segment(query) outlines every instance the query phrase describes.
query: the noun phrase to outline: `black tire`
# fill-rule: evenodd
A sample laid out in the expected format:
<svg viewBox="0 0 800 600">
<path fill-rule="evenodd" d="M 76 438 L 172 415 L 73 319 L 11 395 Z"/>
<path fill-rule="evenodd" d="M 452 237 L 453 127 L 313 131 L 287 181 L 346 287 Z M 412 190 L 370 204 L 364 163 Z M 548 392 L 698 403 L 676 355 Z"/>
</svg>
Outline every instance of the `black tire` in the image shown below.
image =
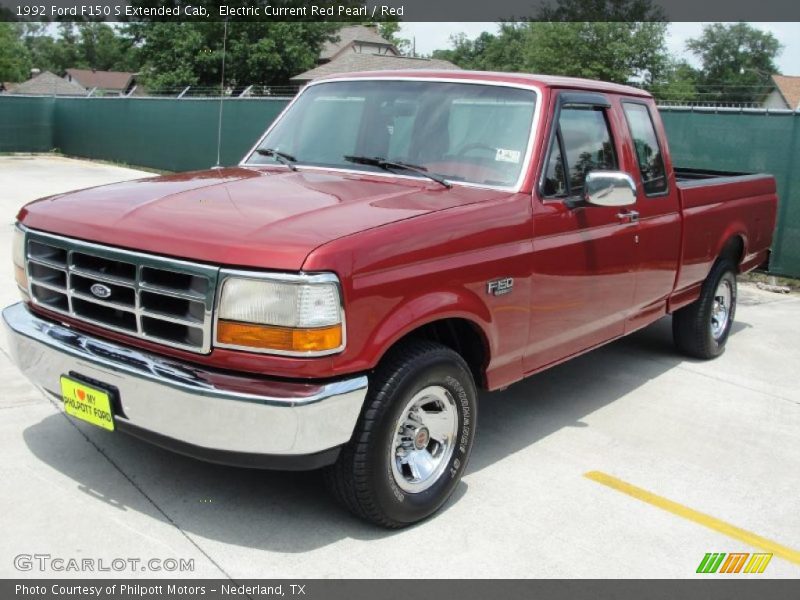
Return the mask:
<svg viewBox="0 0 800 600">
<path fill-rule="evenodd" d="M 706 359 L 716 358 L 723 352 L 734 321 L 737 300 L 736 269 L 732 260 L 723 257 L 716 262 L 702 286 L 700 298 L 693 303 L 673 313 L 673 337 L 677 348 L 683 353 L 693 358 Z M 715 296 L 720 285 L 724 280 L 730 287 L 731 298 L 725 327 L 715 335 L 712 328 L 714 320 Z"/>
<path fill-rule="evenodd" d="M 401 528 L 422 520 L 437 511 L 454 491 L 465 469 L 472 449 L 477 413 L 477 392 L 471 372 L 462 357 L 447 347 L 428 341 L 421 340 L 402 344 L 389 353 L 370 377 L 368 395 L 351 441 L 344 447 L 336 463 L 325 471 L 326 483 L 337 501 L 356 516 L 386 528 Z M 443 470 L 424 491 L 408 492 L 399 487 L 392 468 L 396 426 L 407 406 L 417 393 L 432 386 L 444 388 L 454 402 L 457 426 L 452 453 L 448 460 L 442 459 Z"/>
</svg>

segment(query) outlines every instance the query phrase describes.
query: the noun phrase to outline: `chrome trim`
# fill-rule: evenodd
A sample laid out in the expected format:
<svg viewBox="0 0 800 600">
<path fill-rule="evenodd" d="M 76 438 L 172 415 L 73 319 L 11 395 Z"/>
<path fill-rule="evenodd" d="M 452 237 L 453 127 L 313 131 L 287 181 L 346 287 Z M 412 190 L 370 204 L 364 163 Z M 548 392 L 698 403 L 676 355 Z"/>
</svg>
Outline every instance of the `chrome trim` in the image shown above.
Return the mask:
<svg viewBox="0 0 800 600">
<path fill-rule="evenodd" d="M 315 358 L 340 353 L 345 349 L 347 342 L 347 328 L 345 315 L 343 290 L 339 278 L 333 273 L 326 272 L 322 273 L 281 273 L 226 269 L 220 269 L 219 277 L 213 322 L 213 345 L 217 347 L 238 350 L 253 353 L 295 357 Z M 337 287 L 339 299 L 339 312 L 342 331 L 342 344 L 337 348 L 323 351 L 311 352 L 300 352 L 266 349 L 219 343 L 217 333 L 222 294 L 226 280 L 232 277 L 257 280 L 266 280 L 297 284 L 334 283 Z"/>
<path fill-rule="evenodd" d="M 219 267 L 207 265 L 116 248 L 34 230 L 18 225 L 23 232 L 28 282 L 28 295 L 33 303 L 49 311 L 56 313 L 109 330 L 195 353 L 210 353 L 212 348 L 213 312 Z M 145 308 L 141 304 L 142 291 L 203 304 L 203 320 L 196 322 Z M 165 288 L 145 281 L 142 273 L 146 267 L 206 279 L 208 287 L 204 295 Z M 77 290 L 72 286 L 72 276 L 77 276 L 114 285 L 132 290 L 134 295 L 133 305 L 95 297 Z M 202 343 L 198 345 L 180 343 L 145 331 L 142 322 L 142 316 L 168 323 L 178 324 L 202 331 Z M 74 310 L 73 299 L 135 315 L 136 330 L 117 326 L 81 315 Z M 134 278 L 130 279 L 97 272 L 74 264 L 74 253 L 84 254 L 131 264 L 135 270 Z M 45 244 L 66 251 L 66 264 L 31 255 L 30 242 Z M 66 288 L 36 278 L 31 271 L 30 264 L 39 265 L 65 273 Z M 34 285 L 65 295 L 67 302 L 67 310 L 39 301 L 33 292 Z"/>
<path fill-rule="evenodd" d="M 114 387 L 123 415 L 115 415 L 115 419 L 164 436 L 208 449 L 275 455 L 304 455 L 323 451 L 344 444 L 350 439 L 367 392 L 367 377 L 362 375 L 327 383 L 289 383 L 258 376 L 215 371 L 183 362 L 175 361 L 89 336 L 34 315 L 22 302 L 4 309 L 2 314 L 13 361 L 32 382 L 48 394 L 60 398 L 60 376 L 71 372 Z"/>
<path fill-rule="evenodd" d="M 586 174 L 584 185 L 583 198 L 586 203 L 597 206 L 610 207 L 619 207 L 635 205 L 637 200 L 637 186 L 632 176 L 626 172 L 613 170 L 595 170 Z"/>
<path fill-rule="evenodd" d="M 448 77 L 391 76 L 333 77 L 311 81 L 305 85 L 273 121 L 240 162 L 239 166 L 252 168 L 265 166 L 246 163 L 253 155 L 264 139 L 305 92 L 311 87 L 328 83 L 360 81 L 412 81 L 454 83 L 523 89 L 533 91 L 536 96 L 536 100 L 529 138 L 524 160 L 516 184 L 512 186 L 497 186 L 457 181 L 448 181 L 455 186 L 513 192 L 520 192 L 531 167 L 533 149 L 540 124 L 543 95 L 540 86 L 532 84 L 492 81 L 469 80 L 461 78 Z M 425 178 L 406 175 L 401 175 L 356 169 L 323 167 L 298 164 L 298 169 L 375 175 L 379 177 L 412 179 L 418 181 Z"/>
</svg>

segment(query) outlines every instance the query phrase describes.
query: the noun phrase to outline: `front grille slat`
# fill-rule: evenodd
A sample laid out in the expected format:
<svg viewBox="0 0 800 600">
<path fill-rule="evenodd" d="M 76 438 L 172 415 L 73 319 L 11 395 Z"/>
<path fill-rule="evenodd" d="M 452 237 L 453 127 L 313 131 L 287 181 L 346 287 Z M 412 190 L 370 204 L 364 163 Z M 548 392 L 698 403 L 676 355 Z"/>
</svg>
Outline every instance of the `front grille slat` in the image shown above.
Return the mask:
<svg viewBox="0 0 800 600">
<path fill-rule="evenodd" d="M 135 288 L 136 284 L 135 280 L 124 279 L 106 274 L 78 268 L 71 265 L 70 268 L 70 273 L 96 280 L 96 281 Z"/>
<path fill-rule="evenodd" d="M 95 304 L 109 308 L 126 312 L 130 312 L 136 314 L 135 306 L 107 300 L 101 300 L 90 295 L 78 292 L 73 288 L 70 291 L 70 297 L 74 299 L 79 299 L 83 301 Z"/>
<path fill-rule="evenodd" d="M 141 316 L 157 319 L 176 324 L 184 325 L 197 328 L 202 326 L 202 321 L 191 320 L 168 315 L 154 311 L 144 309 L 139 312 Z"/>
<path fill-rule="evenodd" d="M 146 282 L 141 282 L 139 286 L 142 291 L 151 291 L 165 296 L 188 300 L 195 301 L 204 301 L 206 295 L 202 294 L 198 294 L 184 291 L 183 292 L 176 290 L 150 284 Z"/>
<path fill-rule="evenodd" d="M 32 301 L 47 309 L 100 327 L 197 353 L 208 353 L 211 349 L 212 315 L 219 268 L 180 260 L 176 260 L 99 245 L 28 230 L 26 234 L 26 250 L 29 291 Z"/>
</svg>

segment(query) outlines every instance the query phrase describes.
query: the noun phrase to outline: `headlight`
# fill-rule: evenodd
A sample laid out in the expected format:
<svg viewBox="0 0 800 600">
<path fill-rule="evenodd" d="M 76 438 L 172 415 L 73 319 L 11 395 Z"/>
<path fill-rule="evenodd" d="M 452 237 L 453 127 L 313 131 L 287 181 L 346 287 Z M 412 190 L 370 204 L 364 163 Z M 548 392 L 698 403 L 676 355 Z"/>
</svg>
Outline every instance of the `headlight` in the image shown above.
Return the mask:
<svg viewBox="0 0 800 600">
<path fill-rule="evenodd" d="M 17 225 L 14 229 L 12 243 L 12 258 L 14 265 L 15 280 L 20 289 L 23 294 L 23 297 L 27 300 L 28 281 L 25 266 L 25 235 L 24 230 Z"/>
<path fill-rule="evenodd" d="M 232 274 L 223 272 L 216 328 L 216 346 L 227 347 L 269 353 L 300 356 L 318 356 L 340 351 L 344 346 L 344 322 L 338 280 L 334 274 L 300 275 L 247 275 L 239 273 Z"/>
</svg>

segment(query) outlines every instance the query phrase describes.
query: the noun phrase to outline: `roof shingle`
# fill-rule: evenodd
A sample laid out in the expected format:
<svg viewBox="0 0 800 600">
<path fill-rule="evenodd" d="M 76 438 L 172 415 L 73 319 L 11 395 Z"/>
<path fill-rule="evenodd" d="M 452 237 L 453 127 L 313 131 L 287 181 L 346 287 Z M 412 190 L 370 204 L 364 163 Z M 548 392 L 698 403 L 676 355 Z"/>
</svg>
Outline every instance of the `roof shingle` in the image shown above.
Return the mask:
<svg viewBox="0 0 800 600">
<path fill-rule="evenodd" d="M 772 78 L 775 85 L 790 109 L 795 110 L 800 109 L 800 76 L 795 76 L 773 75 Z"/>
<path fill-rule="evenodd" d="M 126 72 L 104 71 L 69 68 L 65 72 L 72 80 L 87 89 L 97 88 L 102 90 L 117 91 L 126 91 L 135 73 Z"/>
<path fill-rule="evenodd" d="M 13 91 L 14 94 L 45 95 L 71 96 L 78 95 L 82 96 L 86 94 L 86 89 L 74 82 L 70 82 L 48 71 L 45 71 L 16 86 Z"/>
</svg>

